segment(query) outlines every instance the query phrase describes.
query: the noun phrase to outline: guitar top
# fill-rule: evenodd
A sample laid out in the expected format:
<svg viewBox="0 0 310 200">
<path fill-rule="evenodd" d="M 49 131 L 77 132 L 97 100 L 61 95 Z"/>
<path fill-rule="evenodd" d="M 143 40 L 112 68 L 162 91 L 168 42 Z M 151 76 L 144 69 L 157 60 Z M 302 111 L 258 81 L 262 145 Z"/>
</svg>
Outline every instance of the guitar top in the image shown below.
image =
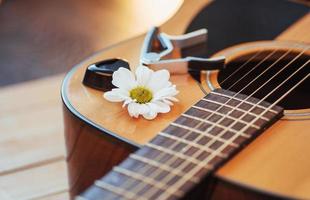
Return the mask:
<svg viewBox="0 0 310 200">
<path fill-rule="evenodd" d="M 87 67 L 99 61 L 114 58 L 121 58 L 129 62 L 132 72 L 139 65 L 141 49 L 146 35 L 138 36 L 101 51 L 74 67 L 66 77 L 62 89 L 62 98 L 64 103 L 65 129 L 67 147 L 70 191 L 72 197 L 78 195 L 86 199 L 154 199 L 205 198 L 222 199 L 221 193 L 239 199 L 240 195 L 233 196 L 237 190 L 248 190 L 251 194 L 243 194 L 244 198 L 252 198 L 252 193 L 258 194 L 256 199 L 283 198 L 310 199 L 310 133 L 310 93 L 309 89 L 310 41 L 310 15 L 308 6 L 300 3 L 281 1 L 255 1 L 251 4 L 241 0 L 236 1 L 220 0 L 213 2 L 198 0 L 185 1 L 176 15 L 160 27 L 161 31 L 171 34 L 181 34 L 203 28 L 208 28 L 208 41 L 203 53 L 204 57 L 214 57 L 225 56 L 225 68 L 218 70 L 202 71 L 197 75 L 187 73 L 171 75 L 170 80 L 180 92 L 177 97 L 180 101 L 174 105 L 169 113 L 159 115 L 153 120 L 147 120 L 141 117 L 132 119 L 119 103 L 112 103 L 104 99 L 102 91 L 83 85 L 84 74 Z M 201 51 L 197 54 L 192 48 L 176 52 L 182 58 L 190 55 L 201 56 Z M 207 194 L 195 196 L 194 191 L 206 181 Z M 251 21 L 251 15 L 262 21 Z M 209 180 L 219 180 L 215 185 Z M 220 182 L 227 185 L 225 189 L 221 186 Z"/>
</svg>

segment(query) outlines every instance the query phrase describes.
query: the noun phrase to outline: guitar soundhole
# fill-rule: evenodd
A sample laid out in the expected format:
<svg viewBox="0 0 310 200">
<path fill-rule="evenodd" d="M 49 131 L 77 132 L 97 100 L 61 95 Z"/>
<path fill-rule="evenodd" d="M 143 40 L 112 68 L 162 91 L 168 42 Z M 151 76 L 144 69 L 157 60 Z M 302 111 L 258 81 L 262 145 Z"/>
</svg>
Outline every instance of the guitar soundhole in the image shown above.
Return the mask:
<svg viewBox="0 0 310 200">
<path fill-rule="evenodd" d="M 269 102 L 274 102 L 282 96 L 287 91 L 310 72 L 309 64 L 304 64 L 310 59 L 310 55 L 305 53 L 301 54 L 296 51 L 288 53 L 287 51 L 274 50 L 270 51 L 255 52 L 236 58 L 227 64 L 226 68 L 219 73 L 218 77 L 218 81 L 221 87 L 236 92 L 242 91 L 240 92 L 247 95 L 252 95 L 257 98 L 261 99 L 266 98 L 265 100 Z M 278 104 L 287 110 L 307 109 L 310 108 L 310 81 L 309 77 Z M 272 93 L 272 91 L 283 82 L 285 83 Z M 284 81 L 291 75 L 296 72 L 296 74 L 287 81 Z"/>
</svg>

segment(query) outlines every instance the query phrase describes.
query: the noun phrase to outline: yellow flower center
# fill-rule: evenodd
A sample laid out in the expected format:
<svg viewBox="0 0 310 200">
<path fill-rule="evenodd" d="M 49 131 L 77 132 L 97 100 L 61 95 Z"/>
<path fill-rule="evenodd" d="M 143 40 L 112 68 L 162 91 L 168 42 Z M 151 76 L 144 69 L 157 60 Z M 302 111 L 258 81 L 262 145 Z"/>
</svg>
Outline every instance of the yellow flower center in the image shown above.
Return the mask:
<svg viewBox="0 0 310 200">
<path fill-rule="evenodd" d="M 150 102 L 152 100 L 153 96 L 152 92 L 148 89 L 144 87 L 139 86 L 135 88 L 130 91 L 130 96 L 131 98 L 136 100 L 138 102 L 136 103 L 142 104 Z"/>
</svg>

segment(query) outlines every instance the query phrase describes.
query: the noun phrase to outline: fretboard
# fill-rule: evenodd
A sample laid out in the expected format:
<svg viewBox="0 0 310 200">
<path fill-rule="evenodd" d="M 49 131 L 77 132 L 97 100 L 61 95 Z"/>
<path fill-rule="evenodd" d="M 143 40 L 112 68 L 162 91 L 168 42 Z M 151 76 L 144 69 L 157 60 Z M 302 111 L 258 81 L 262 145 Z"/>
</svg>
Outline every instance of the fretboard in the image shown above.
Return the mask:
<svg viewBox="0 0 310 200">
<path fill-rule="evenodd" d="M 118 166 L 114 167 L 112 171 L 99 180 L 95 181 L 95 184 L 81 195 L 81 199 L 177 199 L 181 198 L 203 179 L 219 167 L 274 122 L 281 117 L 283 113 L 283 109 L 278 106 L 274 106 L 267 102 L 248 96 L 221 89 L 217 89 L 209 94 L 194 105 L 162 131 L 153 139 L 139 150 L 132 154 Z"/>
</svg>

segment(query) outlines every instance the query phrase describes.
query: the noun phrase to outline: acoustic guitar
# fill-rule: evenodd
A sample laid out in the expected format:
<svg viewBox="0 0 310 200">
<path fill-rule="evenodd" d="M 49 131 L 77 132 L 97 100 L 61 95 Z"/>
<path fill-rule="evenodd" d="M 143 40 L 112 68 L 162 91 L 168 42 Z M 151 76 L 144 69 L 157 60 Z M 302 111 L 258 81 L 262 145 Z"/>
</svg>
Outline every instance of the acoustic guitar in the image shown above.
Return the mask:
<svg viewBox="0 0 310 200">
<path fill-rule="evenodd" d="M 171 74 L 171 81 L 180 92 L 177 97 L 180 101 L 174 105 L 169 113 L 159 115 L 153 120 L 130 117 L 120 103 L 111 103 L 103 98 L 103 91 L 82 84 L 86 69 L 93 64 L 105 60 L 117 58 L 127 60 L 132 71 L 140 64 L 140 53 L 146 35 L 144 34 L 102 50 L 74 67 L 67 75 L 63 83 L 61 92 L 63 104 L 69 182 L 71 198 L 84 199 L 267 199 L 310 199 L 310 44 L 310 15 L 308 2 L 276 0 L 272 1 L 221 0 L 215 1 L 194 0 L 184 1 L 180 9 L 172 18 L 160 27 L 161 31 L 175 36 L 203 28 L 208 28 L 208 39 L 206 50 L 202 56 L 209 57 L 225 56 L 225 66 L 219 70 L 202 70 L 195 74 L 191 73 Z M 195 51 L 178 51 L 179 56 L 183 57 Z"/>
</svg>

